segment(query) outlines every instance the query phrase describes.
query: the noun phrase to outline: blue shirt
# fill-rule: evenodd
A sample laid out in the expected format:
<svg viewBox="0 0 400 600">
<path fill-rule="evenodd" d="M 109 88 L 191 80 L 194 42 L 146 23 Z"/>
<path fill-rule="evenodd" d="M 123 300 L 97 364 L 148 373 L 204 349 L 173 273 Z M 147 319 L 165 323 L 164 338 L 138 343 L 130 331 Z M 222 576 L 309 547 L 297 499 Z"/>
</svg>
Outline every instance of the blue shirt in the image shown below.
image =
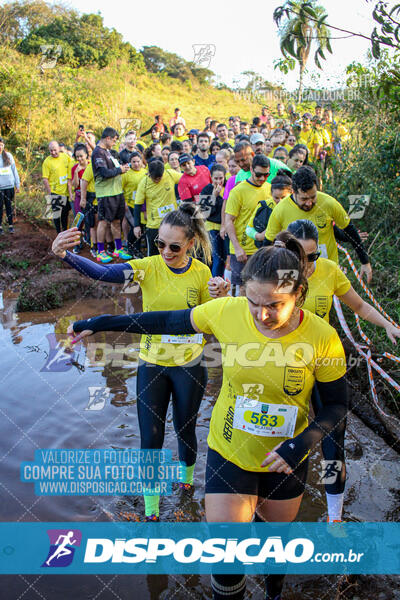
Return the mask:
<svg viewBox="0 0 400 600">
<path fill-rule="evenodd" d="M 215 161 L 215 156 L 214 154 L 210 154 L 206 160 L 202 158 L 196 154 L 194 157 L 195 166 L 206 166 L 209 170 L 214 165 Z"/>
</svg>

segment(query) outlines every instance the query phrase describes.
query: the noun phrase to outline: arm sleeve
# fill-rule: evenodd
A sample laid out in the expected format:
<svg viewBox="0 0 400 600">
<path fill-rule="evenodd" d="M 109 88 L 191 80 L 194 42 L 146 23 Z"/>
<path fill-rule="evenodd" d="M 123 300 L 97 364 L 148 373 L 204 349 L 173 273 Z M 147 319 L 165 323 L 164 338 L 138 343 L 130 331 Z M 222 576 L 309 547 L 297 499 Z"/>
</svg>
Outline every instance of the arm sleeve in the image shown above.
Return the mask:
<svg viewBox="0 0 400 600">
<path fill-rule="evenodd" d="M 87 329 L 91 330 L 95 333 L 101 331 L 120 331 L 132 333 L 147 334 L 192 334 L 197 332 L 191 324 L 190 317 L 192 308 L 178 311 L 158 311 L 115 316 L 109 315 L 104 315 L 85 320 L 77 321 L 73 324 L 74 331 L 77 333 Z"/>
<path fill-rule="evenodd" d="M 146 131 L 144 132 L 140 135 L 141 138 L 146 136 L 150 134 L 153 128 L 154 124 Z"/>
<path fill-rule="evenodd" d="M 13 157 L 11 157 L 11 167 L 14 177 L 14 184 L 16 188 L 19 188 L 20 186 L 20 180 L 18 172 Z"/>
<path fill-rule="evenodd" d="M 357 230 L 353 224 L 349 223 L 347 227 L 341 230 L 340 230 L 343 236 L 343 241 L 351 243 L 355 250 L 360 260 L 361 264 L 365 264 L 369 263 L 369 258 L 367 253 L 363 245 L 360 237 Z"/>
<path fill-rule="evenodd" d="M 134 221 L 134 227 L 136 227 L 140 226 L 141 222 L 141 209 L 142 205 L 140 204 L 136 204 L 135 202 L 134 209 L 134 217 L 133 215 Z"/>
<path fill-rule="evenodd" d="M 129 264 L 124 263 L 108 265 L 101 265 L 81 256 L 72 254 L 68 250 L 63 260 L 82 274 L 96 280 L 100 280 L 104 282 L 119 283 L 124 284 L 126 280 L 125 272 L 133 269 Z"/>
<path fill-rule="evenodd" d="M 122 174 L 122 171 L 120 167 L 109 168 L 106 166 L 104 158 L 101 156 L 95 156 L 95 158 L 92 157 L 92 161 L 93 171 L 96 176 L 99 175 L 104 179 L 112 178 Z"/>
<path fill-rule="evenodd" d="M 103 179 L 107 179 L 115 177 L 122 174 L 122 171 L 120 167 L 116 167 L 112 169 L 110 169 L 104 166 L 98 166 L 96 170 L 98 175 L 100 175 Z"/>
<path fill-rule="evenodd" d="M 248 226 L 246 228 L 246 235 L 252 239 L 254 240 L 256 239 L 255 236 L 257 232 L 256 231 L 254 227 Z"/>
<path fill-rule="evenodd" d="M 334 225 L 333 227 L 335 239 L 340 242 L 344 242 L 348 241 L 347 238 L 343 232 L 344 231 L 336 226 L 338 225 Z"/>
<path fill-rule="evenodd" d="M 329 434 L 346 416 L 348 409 L 348 405 L 347 388 L 344 376 L 332 382 L 316 382 L 323 406 L 309 426 L 301 433 L 293 439 L 286 440 L 276 452 L 293 468 L 297 466 L 311 449 L 323 438 Z"/>
</svg>

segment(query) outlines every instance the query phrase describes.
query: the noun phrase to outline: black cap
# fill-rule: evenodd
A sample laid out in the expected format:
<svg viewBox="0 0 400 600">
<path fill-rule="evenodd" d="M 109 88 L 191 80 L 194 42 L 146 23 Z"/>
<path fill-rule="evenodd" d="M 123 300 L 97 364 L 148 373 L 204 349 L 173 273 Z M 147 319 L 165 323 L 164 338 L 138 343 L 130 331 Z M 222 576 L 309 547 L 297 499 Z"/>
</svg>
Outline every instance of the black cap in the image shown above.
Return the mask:
<svg viewBox="0 0 400 600">
<path fill-rule="evenodd" d="M 191 154 L 184 153 L 180 155 L 179 160 L 179 164 L 181 165 L 184 163 L 194 160 Z"/>
</svg>

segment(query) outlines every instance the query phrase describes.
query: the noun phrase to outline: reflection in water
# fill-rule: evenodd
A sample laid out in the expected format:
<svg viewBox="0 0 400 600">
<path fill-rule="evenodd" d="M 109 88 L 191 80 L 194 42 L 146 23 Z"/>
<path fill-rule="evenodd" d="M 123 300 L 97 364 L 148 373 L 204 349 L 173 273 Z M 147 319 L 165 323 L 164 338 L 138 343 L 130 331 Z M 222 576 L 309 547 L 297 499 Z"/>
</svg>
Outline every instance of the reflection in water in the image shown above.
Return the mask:
<svg viewBox="0 0 400 600">
<path fill-rule="evenodd" d="M 0 366 L 3 418 L 0 425 L 0 449 L 3 485 L 0 494 L 1 520 L 6 521 L 96 521 L 143 520 L 144 512 L 142 497 L 83 496 L 71 497 L 36 497 L 32 484 L 21 482 L 19 476 L 20 462 L 33 460 L 35 450 L 42 448 L 140 448 L 136 406 L 136 382 L 139 336 L 120 333 L 97 334 L 73 350 L 65 350 L 60 342 L 66 339 L 66 328 L 71 321 L 102 313 L 132 312 L 140 310 L 140 296 L 119 297 L 111 302 L 89 299 L 49 312 L 15 314 L 16 297 L 5 293 L 2 298 L 3 308 L 0 312 L 2 359 Z M 356 520 L 389 520 L 398 517 L 400 478 L 397 454 L 351 416 L 347 441 L 350 448 L 361 446 L 364 452 L 350 452 L 345 518 Z M 138 576 L 67 577 L 47 577 L 35 584 L 42 597 L 63 600 L 67 588 L 70 598 L 81 600 L 92 598 L 105 589 L 123 600 L 170 598 L 210 598 L 209 580 L 207 576 Z M 212 409 L 221 383 L 221 368 L 212 366 L 209 370 L 209 380 L 197 419 L 198 459 L 195 472 L 195 488 L 192 494 L 178 493 L 160 498 L 160 516 L 163 521 L 204 521 L 204 488 L 206 441 Z M 316 452 L 312 457 L 307 488 L 298 520 L 319 520 L 325 512 L 322 486 L 318 484 L 320 454 Z M 0 592 L 7 589 L 6 598 L 18 598 L 28 586 L 17 578 L 2 577 L 0 581 Z M 167 416 L 165 447 L 170 448 L 177 459 L 176 437 L 172 425 L 172 415 L 170 410 Z M 249 598 L 261 598 L 259 586 L 249 583 Z M 370 465 L 380 457 L 385 457 L 384 467 L 369 472 Z M 60 347 L 63 351 L 63 359 L 48 361 Z M 374 498 L 369 492 L 371 484 L 379 482 Z M 396 493 L 385 488 L 389 480 Z M 34 582 L 36 578 L 25 577 L 25 581 Z"/>
</svg>

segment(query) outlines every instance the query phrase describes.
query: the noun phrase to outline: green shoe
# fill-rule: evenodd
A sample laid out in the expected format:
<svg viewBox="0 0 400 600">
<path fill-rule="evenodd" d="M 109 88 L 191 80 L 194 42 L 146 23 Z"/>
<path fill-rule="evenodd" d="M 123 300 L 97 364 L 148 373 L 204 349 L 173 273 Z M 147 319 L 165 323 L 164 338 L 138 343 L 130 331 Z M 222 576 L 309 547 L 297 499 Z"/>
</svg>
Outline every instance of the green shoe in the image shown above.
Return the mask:
<svg viewBox="0 0 400 600">
<path fill-rule="evenodd" d="M 97 255 L 96 260 L 104 264 L 111 262 L 112 262 L 113 258 L 109 256 L 103 251 L 104 252 L 97 253 Z"/>
<path fill-rule="evenodd" d="M 122 248 L 118 250 L 115 250 L 112 254 L 113 257 L 115 258 L 119 258 L 123 260 L 131 260 L 132 258 L 132 256 L 127 252 L 123 249 Z"/>
</svg>

